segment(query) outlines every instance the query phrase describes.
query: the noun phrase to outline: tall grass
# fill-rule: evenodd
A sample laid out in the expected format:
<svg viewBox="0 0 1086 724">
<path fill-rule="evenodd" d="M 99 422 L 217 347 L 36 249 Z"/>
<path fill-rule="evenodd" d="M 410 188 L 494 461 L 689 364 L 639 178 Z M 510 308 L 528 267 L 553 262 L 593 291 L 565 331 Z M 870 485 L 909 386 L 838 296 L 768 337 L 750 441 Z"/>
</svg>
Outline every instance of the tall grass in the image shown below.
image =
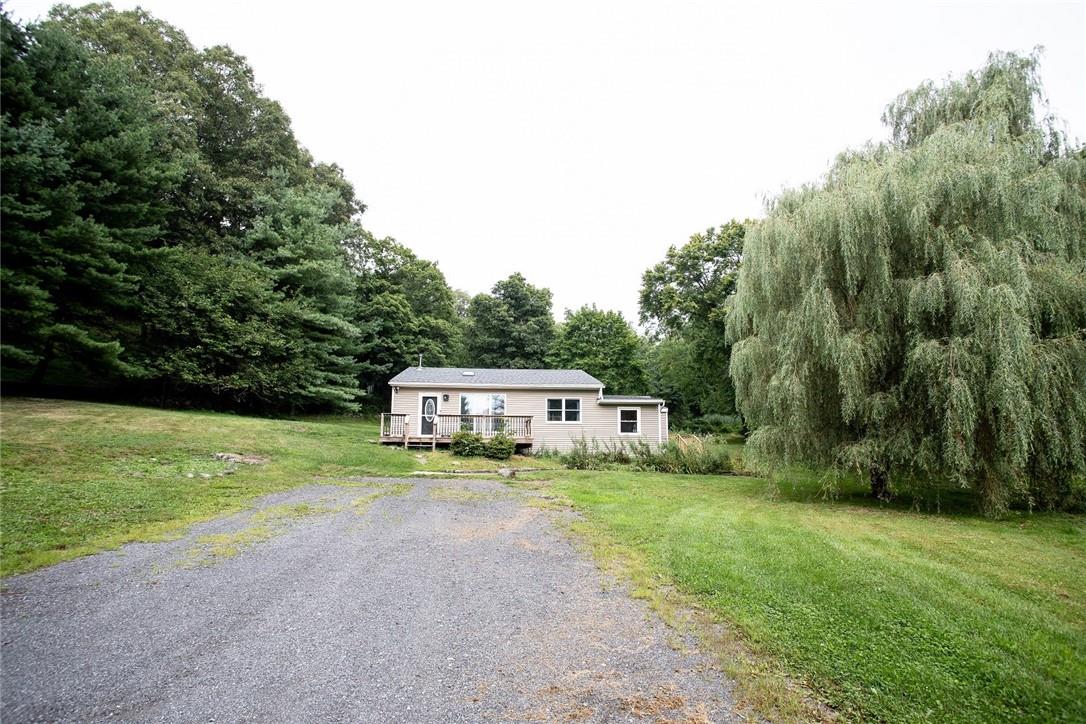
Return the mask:
<svg viewBox="0 0 1086 724">
<path fill-rule="evenodd" d="M 628 465 L 631 461 L 631 455 L 626 446 L 622 442 L 614 443 L 605 440 L 602 444 L 594 438 L 590 441 L 583 437 L 574 441 L 571 451 L 561 456 L 562 462 L 567 468 L 582 470 L 594 470 L 609 469 L 617 466 Z"/>
<path fill-rule="evenodd" d="M 698 436 L 675 434 L 666 445 L 655 447 L 644 441 L 630 443 L 590 440 L 583 438 L 574 441 L 573 448 L 560 458 L 567 468 L 579 470 L 603 470 L 631 466 L 637 470 L 684 474 L 727 474 L 735 471 L 727 448 L 713 444 Z"/>
<path fill-rule="evenodd" d="M 665 473 L 688 474 L 728 474 L 733 472 L 734 467 L 727 449 L 718 445 L 708 444 L 700 436 L 675 434 L 666 445 L 655 448 L 642 441 L 633 445 L 634 464 L 637 469 Z"/>
</svg>

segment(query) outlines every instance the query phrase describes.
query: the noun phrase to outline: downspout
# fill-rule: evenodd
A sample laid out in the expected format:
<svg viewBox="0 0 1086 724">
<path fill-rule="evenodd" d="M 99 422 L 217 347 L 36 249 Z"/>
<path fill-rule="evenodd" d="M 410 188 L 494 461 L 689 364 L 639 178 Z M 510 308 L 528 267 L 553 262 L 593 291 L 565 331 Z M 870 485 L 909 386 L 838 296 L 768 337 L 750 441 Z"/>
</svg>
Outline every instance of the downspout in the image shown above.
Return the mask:
<svg viewBox="0 0 1086 724">
<path fill-rule="evenodd" d="M 662 447 L 663 439 L 663 414 L 662 412 L 663 404 L 659 402 L 658 407 L 658 413 L 657 417 L 658 427 L 658 447 Z"/>
</svg>

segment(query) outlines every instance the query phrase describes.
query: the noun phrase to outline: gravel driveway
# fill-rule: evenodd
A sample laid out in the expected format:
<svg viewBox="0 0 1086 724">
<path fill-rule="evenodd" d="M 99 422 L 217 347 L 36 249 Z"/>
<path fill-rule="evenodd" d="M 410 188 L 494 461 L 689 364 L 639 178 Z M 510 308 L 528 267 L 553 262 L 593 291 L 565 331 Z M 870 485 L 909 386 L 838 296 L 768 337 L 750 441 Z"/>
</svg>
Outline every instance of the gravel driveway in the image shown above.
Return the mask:
<svg viewBox="0 0 1086 724">
<path fill-rule="evenodd" d="M 495 482 L 455 480 L 372 481 L 341 485 L 315 485 L 268 497 L 251 511 L 198 525 L 176 541 L 132 545 L 9 579 L 3 583 L 2 712 L 3 722 L 112 719 L 148 721 L 726 721 L 735 719 L 730 685 L 703 657 L 675 646 L 675 634 L 604 574 L 556 530 L 548 514 L 528 504 L 524 495 Z"/>
</svg>

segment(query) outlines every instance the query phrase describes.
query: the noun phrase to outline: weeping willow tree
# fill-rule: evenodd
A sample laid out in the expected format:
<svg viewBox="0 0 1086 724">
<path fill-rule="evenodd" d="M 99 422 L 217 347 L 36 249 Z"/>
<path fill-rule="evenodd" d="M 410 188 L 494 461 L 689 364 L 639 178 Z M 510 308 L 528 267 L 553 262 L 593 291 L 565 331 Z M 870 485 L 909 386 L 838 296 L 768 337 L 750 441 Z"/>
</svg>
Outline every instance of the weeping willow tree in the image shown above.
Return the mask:
<svg viewBox="0 0 1086 724">
<path fill-rule="evenodd" d="M 747 233 L 743 263 L 727 326 L 734 345 L 731 367 L 739 406 L 755 430 L 748 444 L 755 460 L 826 465 L 862 473 L 880 499 L 914 485 L 949 485 L 975 490 L 983 508 L 994 513 L 1014 503 L 1051 507 L 1064 502 L 1086 465 L 1086 151 L 1070 148 L 1050 117 L 1038 117 L 1044 101 L 1037 73 L 1037 55 L 995 54 L 980 71 L 940 85 L 929 82 L 898 97 L 883 114 L 891 141 L 841 155 L 821 182 L 784 193 L 768 205 L 766 218 Z"/>
</svg>

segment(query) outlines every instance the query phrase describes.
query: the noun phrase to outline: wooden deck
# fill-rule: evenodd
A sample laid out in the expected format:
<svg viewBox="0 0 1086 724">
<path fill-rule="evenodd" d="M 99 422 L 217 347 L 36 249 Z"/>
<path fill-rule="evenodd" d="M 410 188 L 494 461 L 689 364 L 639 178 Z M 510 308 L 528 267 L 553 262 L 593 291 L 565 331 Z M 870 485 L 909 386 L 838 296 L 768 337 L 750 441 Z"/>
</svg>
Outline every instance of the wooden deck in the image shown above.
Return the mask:
<svg viewBox="0 0 1086 724">
<path fill-rule="evenodd" d="M 459 431 L 474 432 L 487 439 L 501 433 L 511 437 L 517 445 L 531 445 L 533 441 L 532 434 L 532 416 L 480 415 L 456 415 L 440 414 L 424 419 L 413 419 L 411 415 L 403 414 L 381 413 L 379 442 L 407 447 L 429 447 L 433 449 L 440 445 L 449 445 L 454 433 Z M 426 426 L 427 434 L 422 433 L 422 426 Z"/>
</svg>

